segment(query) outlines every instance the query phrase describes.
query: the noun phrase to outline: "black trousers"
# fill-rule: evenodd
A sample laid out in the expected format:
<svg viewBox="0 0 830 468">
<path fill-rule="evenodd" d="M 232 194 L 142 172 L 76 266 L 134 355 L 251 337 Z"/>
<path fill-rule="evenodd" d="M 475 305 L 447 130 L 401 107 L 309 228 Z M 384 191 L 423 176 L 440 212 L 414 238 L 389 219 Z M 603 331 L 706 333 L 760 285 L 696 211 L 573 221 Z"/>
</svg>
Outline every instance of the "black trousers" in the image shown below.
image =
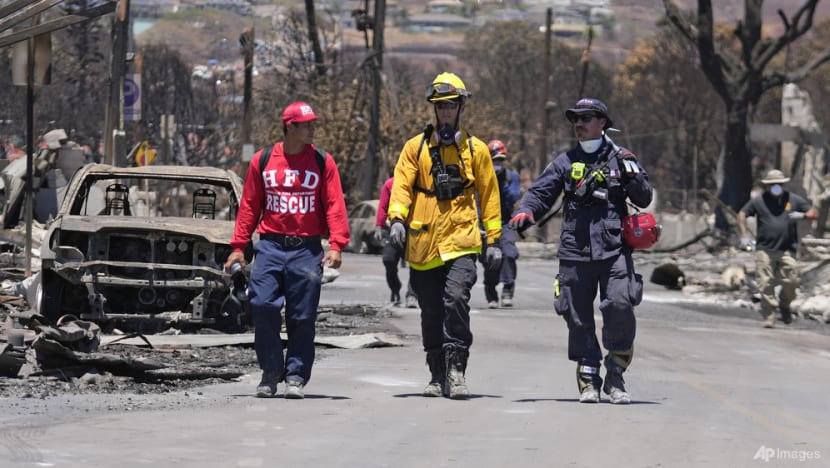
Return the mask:
<svg viewBox="0 0 830 468">
<path fill-rule="evenodd" d="M 410 282 L 418 298 L 421 314 L 422 340 L 425 352 L 450 348 L 469 350 L 473 340 L 470 324 L 470 291 L 477 279 L 476 264 L 476 256 L 471 254 L 454 259 L 437 268 L 422 271 L 411 269 Z"/>
</svg>

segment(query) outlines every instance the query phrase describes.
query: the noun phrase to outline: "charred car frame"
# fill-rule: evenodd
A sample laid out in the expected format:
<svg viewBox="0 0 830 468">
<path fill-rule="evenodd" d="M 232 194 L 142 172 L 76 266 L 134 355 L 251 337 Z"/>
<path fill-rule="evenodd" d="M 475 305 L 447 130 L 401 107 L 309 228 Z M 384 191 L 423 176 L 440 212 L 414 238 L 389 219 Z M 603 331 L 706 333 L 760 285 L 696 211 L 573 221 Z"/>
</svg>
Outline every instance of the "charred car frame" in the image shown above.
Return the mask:
<svg viewBox="0 0 830 468">
<path fill-rule="evenodd" d="M 242 181 L 233 171 L 209 167 L 157 166 L 123 168 L 90 163 L 79 169 L 70 180 L 55 219 L 48 224 L 41 248 L 41 272 L 36 298 L 38 312 L 54 321 L 65 315 L 102 322 L 118 317 L 154 317 L 160 314 L 175 314 L 177 323 L 228 326 L 247 321 L 246 305 L 237 300 L 230 274 L 224 272 L 223 265 L 231 249 L 230 244 L 242 191 Z"/>
</svg>

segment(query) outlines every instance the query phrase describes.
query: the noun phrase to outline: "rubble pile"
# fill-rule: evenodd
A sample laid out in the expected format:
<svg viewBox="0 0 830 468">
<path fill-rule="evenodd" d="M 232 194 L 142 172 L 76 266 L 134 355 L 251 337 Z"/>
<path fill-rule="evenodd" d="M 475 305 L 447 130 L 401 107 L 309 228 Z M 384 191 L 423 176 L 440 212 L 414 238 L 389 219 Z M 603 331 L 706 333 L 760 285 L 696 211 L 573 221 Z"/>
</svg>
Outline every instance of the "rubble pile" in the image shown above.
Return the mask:
<svg viewBox="0 0 830 468">
<path fill-rule="evenodd" d="M 43 398 L 68 393 L 154 394 L 170 392 L 223 381 L 231 381 L 258 371 L 251 329 L 238 333 L 225 333 L 205 328 L 189 333 L 173 328 L 151 335 L 110 329 L 106 335 L 100 326 L 92 322 L 70 318 L 54 325 L 32 311 L 21 296 L 0 295 L 0 381 L 0 397 Z M 320 307 L 318 319 L 318 344 L 322 347 L 369 347 L 402 345 L 395 336 L 397 331 L 385 321 L 391 311 L 367 306 Z M 11 290 L 17 287 L 12 283 L 5 283 Z M 322 349 L 319 354 L 322 358 L 326 353 Z"/>
<path fill-rule="evenodd" d="M 650 282 L 672 289 L 681 290 L 684 295 L 695 297 L 705 302 L 727 304 L 761 311 L 755 283 L 755 265 L 753 253 L 733 249 L 720 253 L 700 252 L 673 255 L 661 254 L 646 254 L 638 255 L 636 260 L 639 267 L 646 266 L 654 269 Z M 797 297 L 791 305 L 793 313 L 799 318 L 812 321 L 822 325 L 830 324 L 830 255 L 825 257 L 819 252 L 806 248 L 798 264 L 801 283 Z"/>
</svg>

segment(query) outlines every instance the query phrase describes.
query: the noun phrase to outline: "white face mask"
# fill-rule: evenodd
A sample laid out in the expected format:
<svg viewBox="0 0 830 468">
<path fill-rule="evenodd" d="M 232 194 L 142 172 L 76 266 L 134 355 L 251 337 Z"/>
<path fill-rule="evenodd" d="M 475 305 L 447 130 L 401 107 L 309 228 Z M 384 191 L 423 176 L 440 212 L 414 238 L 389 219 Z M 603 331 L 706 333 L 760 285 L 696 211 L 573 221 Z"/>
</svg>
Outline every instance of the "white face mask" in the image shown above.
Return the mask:
<svg viewBox="0 0 830 468">
<path fill-rule="evenodd" d="M 597 139 L 583 141 L 578 142 L 585 153 L 593 153 L 597 151 L 600 147 L 602 143 L 602 138 Z"/>
</svg>

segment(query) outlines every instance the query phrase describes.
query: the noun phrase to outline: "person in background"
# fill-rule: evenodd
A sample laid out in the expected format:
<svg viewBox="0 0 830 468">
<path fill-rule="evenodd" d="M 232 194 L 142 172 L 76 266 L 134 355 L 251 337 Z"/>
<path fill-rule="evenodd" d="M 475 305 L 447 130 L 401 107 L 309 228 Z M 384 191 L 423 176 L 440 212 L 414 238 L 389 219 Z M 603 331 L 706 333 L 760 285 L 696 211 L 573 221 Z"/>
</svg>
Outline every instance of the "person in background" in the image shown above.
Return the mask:
<svg viewBox="0 0 830 468">
<path fill-rule="evenodd" d="M 231 272 L 235 263 L 245 264 L 245 251 L 255 231 L 259 233 L 259 240 L 253 247 L 255 261 L 250 276 L 248 291 L 255 327 L 255 349 L 263 377 L 256 389 L 257 397 L 271 397 L 276 394 L 278 382 L 285 380 L 285 399 L 304 399 L 303 387 L 310 381 L 315 354 L 315 324 L 320 296 L 324 264 L 335 269 L 340 267 L 342 249 L 348 244 L 350 235 L 339 172 L 334 160 L 328 153 L 324 153 L 324 161 L 320 162 L 313 141 L 317 116 L 307 103 L 295 102 L 286 107 L 282 115 L 284 140 L 254 154 L 247 171 L 231 246 L 233 250 L 225 264 L 225 269 Z M 281 312 L 284 305 L 288 343 L 284 357 L 280 333 L 282 323 Z M 328 229 L 330 249 L 324 253 L 321 237 Z"/>
<path fill-rule="evenodd" d="M 516 261 L 520 255 L 516 246 L 516 231 L 507 226 L 514 206 L 521 196 L 518 173 L 510 168 L 507 159 L 508 154 L 504 143 L 500 140 L 491 140 L 488 145 L 499 185 L 502 227 L 501 248 L 503 256 L 500 270 L 496 271 L 485 268 L 484 281 L 485 295 L 489 308 L 494 309 L 499 307 L 499 298 L 497 288 L 498 283 L 502 282 L 501 307 L 512 307 L 517 271 Z"/>
<path fill-rule="evenodd" d="M 746 224 L 747 217 L 755 216 L 757 221 L 755 255 L 757 287 L 761 295 L 761 313 L 764 317 L 763 327 L 774 328 L 776 320 L 776 312 L 780 313 L 783 322 L 788 325 L 792 319 L 790 304 L 795 298 L 799 282 L 796 257 L 798 240 L 797 220 L 816 220 L 819 214 L 809 201 L 784 189 L 783 185 L 790 181 L 779 169 L 771 169 L 761 181 L 765 189 L 763 193 L 750 199 L 738 212 L 737 223 L 741 238 L 740 248 L 752 250 L 752 240 L 748 235 Z M 774 293 L 776 286 L 780 286 L 779 294 Z"/>
<path fill-rule="evenodd" d="M 15 135 L 7 138 L 5 146 L 5 158 L 11 161 L 21 158 L 26 156 L 26 152 L 23 148 L 23 139 Z"/>
<path fill-rule="evenodd" d="M 379 201 L 374 234 L 375 241 L 382 245 L 382 260 L 385 268 L 386 280 L 391 292 L 390 300 L 396 308 L 401 305 L 400 291 L 402 284 L 398 275 L 398 264 L 404 257 L 404 247 L 389 240 L 389 229 L 387 225 L 387 214 L 391 192 L 395 177 L 391 177 L 385 181 L 382 188 Z M 413 308 L 417 306 L 417 297 L 411 287 L 411 283 L 407 283 L 406 308 Z"/>
<path fill-rule="evenodd" d="M 632 362 L 636 324 L 634 308 L 642 298 L 642 276 L 635 274 L 631 247 L 624 242 L 622 221 L 628 214 L 627 201 L 641 208 L 648 206 L 652 199 L 652 190 L 646 174 L 633 153 L 626 149 L 617 147 L 604 131 L 613 126 L 606 106 L 601 100 L 584 97 L 565 113 L 579 143 L 575 147 L 559 155 L 544 170 L 525 194 L 509 225 L 519 232 L 534 224 L 536 219 L 548 212 L 560 194 L 564 192 L 561 236 L 558 253 L 559 272 L 554 283 L 554 310 L 565 319 L 569 332 L 568 358 L 577 363 L 576 377 L 582 403 L 599 403 L 599 388 L 609 395 L 611 404 L 629 404 L 631 399 L 624 386 L 623 374 Z M 600 299 L 599 309 L 602 315 L 602 344 L 608 352 L 604 360 L 606 371 L 604 383 L 599 374 L 602 349 L 597 338 L 593 304 L 598 291 Z"/>
<path fill-rule="evenodd" d="M 427 125 L 422 133 L 411 138 L 404 145 L 395 168 L 394 181 L 388 213 L 391 224 L 390 239 L 399 246 L 406 246 L 406 259 L 410 265 L 410 281 L 417 296 L 421 312 L 422 341 L 431 378 L 422 395 L 428 397 L 446 396 L 452 399 L 466 399 L 470 396 L 465 376 L 473 336 L 470 326 L 470 290 L 477 280 L 476 259 L 483 249 L 479 225 L 486 230 L 486 257 L 488 269 L 499 270 L 501 262 L 500 238 L 501 226 L 498 184 L 486 144 L 463 130 L 459 122 L 470 94 L 459 77 L 452 73 L 440 73 L 427 88 L 427 100 L 431 103 L 435 125 Z"/>
</svg>

